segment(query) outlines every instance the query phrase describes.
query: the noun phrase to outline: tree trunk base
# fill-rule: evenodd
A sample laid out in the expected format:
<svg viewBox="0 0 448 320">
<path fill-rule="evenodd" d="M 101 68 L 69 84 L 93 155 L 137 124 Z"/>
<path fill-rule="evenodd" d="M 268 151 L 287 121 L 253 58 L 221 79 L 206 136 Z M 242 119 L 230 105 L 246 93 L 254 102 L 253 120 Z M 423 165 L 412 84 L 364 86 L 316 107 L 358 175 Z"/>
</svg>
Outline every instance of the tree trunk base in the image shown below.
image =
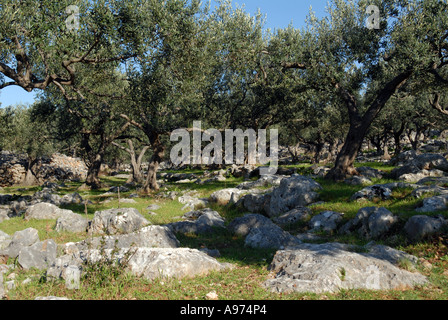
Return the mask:
<svg viewBox="0 0 448 320">
<path fill-rule="evenodd" d="M 359 173 L 356 169 L 355 167 L 351 166 L 345 169 L 335 167 L 330 170 L 325 177 L 325 179 L 330 180 L 337 182 L 340 182 L 352 176 L 359 175 Z"/>
<path fill-rule="evenodd" d="M 32 170 L 28 170 L 26 173 L 25 177 L 22 183 L 23 186 L 33 186 L 39 184 L 39 181 L 31 171 Z"/>
</svg>

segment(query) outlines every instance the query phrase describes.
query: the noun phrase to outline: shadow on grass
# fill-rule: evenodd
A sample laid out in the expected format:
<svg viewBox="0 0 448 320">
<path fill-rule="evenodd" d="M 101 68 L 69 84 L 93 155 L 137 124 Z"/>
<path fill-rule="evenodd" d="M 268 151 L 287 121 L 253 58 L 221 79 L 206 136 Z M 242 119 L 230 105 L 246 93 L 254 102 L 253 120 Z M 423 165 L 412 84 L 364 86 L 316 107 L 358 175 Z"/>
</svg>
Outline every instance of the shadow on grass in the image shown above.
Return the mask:
<svg viewBox="0 0 448 320">
<path fill-rule="evenodd" d="M 177 233 L 176 236 L 181 243 L 181 247 L 185 247 L 197 249 L 202 249 L 206 248 L 212 250 L 219 250 L 220 254 L 218 260 L 235 264 L 242 266 L 247 266 L 266 267 L 270 264 L 277 249 L 263 249 L 249 248 L 245 246 L 243 237 L 236 236 L 226 229 L 221 228 L 217 228 L 212 232 L 198 235 L 196 234 L 187 234 Z"/>
<path fill-rule="evenodd" d="M 198 191 L 200 195 L 204 196 L 208 196 L 212 193 L 216 191 L 228 188 L 234 188 L 243 182 L 243 178 L 230 178 L 225 181 L 217 182 L 209 182 L 201 184 L 195 183 L 194 182 L 188 183 L 180 183 L 176 184 L 175 182 L 171 183 L 167 183 L 168 188 L 173 191 L 186 191 L 193 190 Z"/>
</svg>

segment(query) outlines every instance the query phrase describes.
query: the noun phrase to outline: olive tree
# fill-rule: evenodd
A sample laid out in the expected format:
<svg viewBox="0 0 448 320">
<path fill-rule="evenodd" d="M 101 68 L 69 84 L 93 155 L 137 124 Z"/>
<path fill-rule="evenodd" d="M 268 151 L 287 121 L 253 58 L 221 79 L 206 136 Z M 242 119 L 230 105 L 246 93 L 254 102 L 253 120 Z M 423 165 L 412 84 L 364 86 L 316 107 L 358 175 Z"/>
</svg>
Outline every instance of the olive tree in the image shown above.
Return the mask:
<svg viewBox="0 0 448 320">
<path fill-rule="evenodd" d="M 342 179 L 348 174 L 357 174 L 354 162 L 370 126 L 394 94 L 405 88 L 412 81 L 423 82 L 430 78 L 439 77 L 446 68 L 446 52 L 445 48 L 447 41 L 448 18 L 446 14 L 447 3 L 439 1 L 350 1 L 334 0 L 328 10 L 329 16 L 319 20 L 311 13 L 306 28 L 285 33 L 281 39 L 285 44 L 284 51 L 288 54 L 278 55 L 277 62 L 278 67 L 295 70 L 294 74 L 297 80 L 297 85 L 311 87 L 317 92 L 325 90 L 341 101 L 348 116 L 349 127 L 343 147 L 339 153 L 334 166 L 326 177 L 337 180 Z M 368 28 L 365 21 L 369 15 L 366 10 L 369 5 L 376 5 L 379 10 L 381 19 L 378 28 Z"/>
</svg>

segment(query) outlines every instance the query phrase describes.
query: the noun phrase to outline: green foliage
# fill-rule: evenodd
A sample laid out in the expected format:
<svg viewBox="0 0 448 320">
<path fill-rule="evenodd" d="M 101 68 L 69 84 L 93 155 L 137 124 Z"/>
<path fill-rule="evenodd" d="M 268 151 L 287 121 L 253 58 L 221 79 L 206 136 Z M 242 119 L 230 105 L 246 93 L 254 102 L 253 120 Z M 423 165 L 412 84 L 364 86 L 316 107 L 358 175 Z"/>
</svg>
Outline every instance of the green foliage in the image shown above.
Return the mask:
<svg viewBox="0 0 448 320">
<path fill-rule="evenodd" d="M 126 276 L 128 264 L 135 251 L 132 247 L 124 252 L 120 252 L 120 250 L 117 246 L 118 240 L 116 240 L 114 247 L 110 252 L 106 252 L 105 247 L 105 238 L 102 237 L 98 254 L 99 256 L 99 260 L 87 259 L 82 266 L 83 270 L 83 275 L 81 280 L 84 286 L 93 289 L 103 289 L 115 285 L 121 278 Z"/>
<path fill-rule="evenodd" d="M 0 136 L 0 149 L 3 149 L 19 153 L 26 153 L 32 160 L 43 155 L 47 155 L 54 151 L 54 147 L 51 142 L 51 136 L 48 135 L 48 131 L 49 127 L 43 122 L 38 120 L 34 114 L 32 108 L 20 105 L 12 106 L 0 110 L 0 118 L 3 124 L 1 129 L 2 133 Z"/>
</svg>

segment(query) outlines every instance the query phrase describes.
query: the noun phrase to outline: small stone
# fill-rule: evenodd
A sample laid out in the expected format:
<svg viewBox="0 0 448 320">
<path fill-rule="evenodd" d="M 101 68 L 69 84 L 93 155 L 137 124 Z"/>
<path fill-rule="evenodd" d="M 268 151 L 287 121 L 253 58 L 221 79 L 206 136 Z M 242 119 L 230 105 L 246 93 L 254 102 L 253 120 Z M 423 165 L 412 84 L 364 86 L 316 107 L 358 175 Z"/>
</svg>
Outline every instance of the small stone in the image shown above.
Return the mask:
<svg viewBox="0 0 448 320">
<path fill-rule="evenodd" d="M 214 291 L 212 291 L 206 294 L 206 299 L 209 300 L 217 300 L 219 299 L 217 293 Z"/>
</svg>

